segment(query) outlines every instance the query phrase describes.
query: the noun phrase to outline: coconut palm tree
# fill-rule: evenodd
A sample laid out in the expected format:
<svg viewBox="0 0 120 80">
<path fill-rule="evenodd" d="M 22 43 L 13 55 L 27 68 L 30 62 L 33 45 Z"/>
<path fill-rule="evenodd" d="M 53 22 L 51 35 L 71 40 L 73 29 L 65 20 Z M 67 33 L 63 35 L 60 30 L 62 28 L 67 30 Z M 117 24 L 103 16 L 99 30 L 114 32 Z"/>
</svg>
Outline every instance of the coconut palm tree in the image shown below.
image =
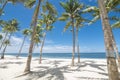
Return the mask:
<svg viewBox="0 0 120 80">
<path fill-rule="evenodd" d="M 40 50 L 40 58 L 39 63 L 41 63 L 42 59 L 42 51 L 44 46 L 45 40 L 47 33 L 47 32 L 52 30 L 53 26 L 52 27 L 53 24 L 56 20 L 57 12 L 54 6 L 48 2 L 46 2 L 46 4 L 42 6 L 43 13 L 41 14 L 43 18 L 40 20 L 39 19 L 39 24 L 41 24 L 45 25 L 44 29 L 45 27 L 43 35 L 43 39 Z"/>
<path fill-rule="evenodd" d="M 5 46 L 2 53 L 1 58 L 2 59 L 4 59 L 4 54 L 7 47 L 8 44 L 9 46 L 10 42 L 9 40 L 5 40 L 4 44 Z"/>
<path fill-rule="evenodd" d="M 41 39 L 43 36 L 43 29 L 41 24 L 37 23 L 36 33 L 33 40 L 34 40 L 35 44 L 34 45 L 33 51 L 36 45 L 38 48 L 39 44 L 40 42 L 41 44 Z"/>
<path fill-rule="evenodd" d="M 33 30 L 32 37 L 31 35 L 31 40 L 29 50 L 27 61 L 26 66 L 24 72 L 30 72 L 30 67 L 32 56 L 33 48 L 34 44 L 34 40 L 33 40 L 36 33 L 36 29 L 38 17 L 40 7 L 41 1 L 42 0 L 38 0 L 38 4 L 36 6 L 32 20 L 31 26 Z"/>
<path fill-rule="evenodd" d="M 106 2 L 105 6 L 107 11 L 107 13 L 114 12 L 120 12 L 120 9 L 116 7 L 119 5 L 120 5 L 120 1 L 118 0 L 113 1 L 115 0 L 105 0 L 105 4 Z M 91 23 L 98 21 L 96 20 L 100 19 L 100 12 L 98 7 L 92 6 L 87 8 L 82 12 L 92 12 L 92 16 L 94 17 L 89 24 L 93 24 Z M 112 43 L 114 47 L 114 51 L 115 50 L 118 63 L 119 69 L 120 67 L 120 58 L 118 48 L 117 48 L 115 40 L 113 34 L 110 35 L 113 36 L 109 38 L 112 38 Z M 117 20 L 119 19 L 115 16 L 111 16 L 113 17 L 110 17 L 107 19 L 112 20 Z M 111 31 L 110 34 L 112 31 L 111 29 Z"/>
<path fill-rule="evenodd" d="M 9 21 L 8 22 L 4 28 L 3 29 L 6 33 L 7 31 L 7 36 L 8 34 L 9 32 L 9 36 L 8 40 L 10 41 L 12 34 L 18 31 L 19 30 L 18 25 L 18 21 L 15 19 L 13 19 Z M 4 49 L 3 48 L 3 53 L 1 57 L 1 59 L 4 59 L 4 57 L 3 57 L 6 49 L 7 47 L 7 43 Z M 2 42 L 3 43 L 6 41 Z M 6 37 L 6 36 L 5 35 L 5 37 Z"/>
<path fill-rule="evenodd" d="M 6 39 L 7 35 L 10 33 L 11 34 L 19 30 L 18 25 L 18 23 L 16 19 L 11 19 L 13 20 L 10 20 L 4 24 L 2 29 L 4 29 L 1 31 L 5 32 L 5 36 L 1 44 L 0 49 L 2 48 L 3 43 Z"/>
<path fill-rule="evenodd" d="M 75 47 L 75 25 L 74 27 L 75 23 L 75 16 L 79 14 L 78 13 L 81 8 L 82 7 L 84 6 L 77 1 L 73 0 L 68 0 L 66 3 L 62 2 L 59 4 L 64 8 L 65 12 L 66 13 L 63 13 L 61 17 L 58 19 L 62 21 L 67 21 L 68 19 L 68 23 L 66 25 L 68 26 L 72 26 L 72 34 L 73 38 L 72 36 L 73 40 L 73 45 L 72 58 L 72 62 L 71 66 L 74 66 L 74 61 Z"/>
<path fill-rule="evenodd" d="M 80 63 L 80 56 L 79 43 L 78 35 L 79 29 L 80 29 L 84 26 L 84 22 L 88 22 L 88 20 L 83 18 L 82 17 L 80 14 L 78 17 L 77 15 L 75 20 L 76 32 L 76 43 L 77 49 L 78 59 L 78 63 Z"/>
<path fill-rule="evenodd" d="M 107 11 L 105 7 L 105 5 L 104 0 L 98 0 L 99 7 L 100 15 L 102 21 L 102 25 L 104 26 L 102 26 L 104 34 L 105 45 L 106 49 L 107 63 L 109 78 L 109 80 L 119 80 L 119 75 L 117 66 L 114 54 L 113 42 L 111 36 L 112 38 L 111 34 L 112 35 L 111 29 L 108 18 Z"/>
<path fill-rule="evenodd" d="M 24 44 L 25 40 L 27 37 L 28 36 L 30 35 L 31 31 L 28 29 L 24 29 L 22 33 L 24 36 L 23 41 L 18 54 L 16 57 L 18 58 L 20 55 Z"/>
</svg>

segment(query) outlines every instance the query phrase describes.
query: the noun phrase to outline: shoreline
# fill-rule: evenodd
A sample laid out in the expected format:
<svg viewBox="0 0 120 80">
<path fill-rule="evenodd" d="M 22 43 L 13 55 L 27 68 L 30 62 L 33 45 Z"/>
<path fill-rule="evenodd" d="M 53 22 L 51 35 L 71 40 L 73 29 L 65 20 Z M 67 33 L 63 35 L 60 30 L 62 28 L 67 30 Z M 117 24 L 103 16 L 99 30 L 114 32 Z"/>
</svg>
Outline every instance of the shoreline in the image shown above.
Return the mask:
<svg viewBox="0 0 120 80">
<path fill-rule="evenodd" d="M 13 56 L 9 56 L 5 55 L 5 59 L 4 60 L 0 60 L 0 72 L 1 70 L 0 76 L 0 80 L 108 80 L 107 68 L 106 64 L 106 60 L 104 59 L 81 59 L 81 63 L 77 63 L 77 59 L 75 59 L 75 66 L 73 67 L 69 66 L 71 65 L 71 59 L 53 59 L 43 58 L 42 63 L 43 64 L 38 64 L 38 62 L 39 58 L 35 58 L 35 57 L 32 58 L 31 67 L 31 72 L 28 74 L 21 76 L 19 75 L 23 74 L 24 69 L 26 64 L 26 60 L 28 60 L 24 57 L 20 57 L 19 59 L 15 59 L 17 58 Z"/>
</svg>

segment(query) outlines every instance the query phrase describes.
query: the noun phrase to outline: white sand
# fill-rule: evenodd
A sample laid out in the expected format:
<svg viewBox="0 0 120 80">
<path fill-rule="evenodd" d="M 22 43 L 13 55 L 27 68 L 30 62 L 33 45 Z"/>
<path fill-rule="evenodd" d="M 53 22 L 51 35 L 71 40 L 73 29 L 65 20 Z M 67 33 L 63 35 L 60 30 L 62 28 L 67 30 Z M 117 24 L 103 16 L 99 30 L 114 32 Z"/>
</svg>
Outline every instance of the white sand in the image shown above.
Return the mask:
<svg viewBox="0 0 120 80">
<path fill-rule="evenodd" d="M 0 80 L 108 80 L 107 68 L 106 64 L 106 60 L 104 59 L 81 59 L 81 63 L 78 64 L 77 61 L 77 59 L 75 59 L 75 66 L 73 67 L 70 66 L 71 60 L 72 59 L 43 59 L 42 64 L 38 64 L 38 59 L 33 57 L 31 67 L 31 72 L 29 74 L 25 74 L 23 73 L 25 68 L 26 63 L 26 58 L 24 58 L 16 59 L 15 57 L 11 56 L 6 56 L 4 60 L 0 60 Z"/>
</svg>

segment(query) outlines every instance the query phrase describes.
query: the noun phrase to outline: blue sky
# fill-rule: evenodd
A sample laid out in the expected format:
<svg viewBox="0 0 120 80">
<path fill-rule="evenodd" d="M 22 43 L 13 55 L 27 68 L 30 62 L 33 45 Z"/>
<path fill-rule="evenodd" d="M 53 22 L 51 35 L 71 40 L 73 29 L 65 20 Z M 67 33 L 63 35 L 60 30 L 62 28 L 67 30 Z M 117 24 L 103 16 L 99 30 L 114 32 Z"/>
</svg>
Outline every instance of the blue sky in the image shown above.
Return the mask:
<svg viewBox="0 0 120 80">
<path fill-rule="evenodd" d="M 52 31 L 47 34 L 45 45 L 43 51 L 43 52 L 47 52 L 52 53 L 52 52 L 57 53 L 63 53 L 72 52 L 72 33 L 68 30 L 65 32 L 63 32 L 64 27 L 66 23 L 65 22 L 57 21 L 54 25 L 54 27 Z M 105 51 L 104 46 L 104 41 L 101 22 L 99 19 L 97 22 L 88 26 L 87 25 L 80 29 L 79 33 L 79 37 L 80 51 L 83 52 L 103 52 Z M 34 9 L 34 7 L 31 9 L 26 8 L 21 4 L 12 5 L 10 2 L 4 9 L 5 15 L 1 16 L 0 18 L 4 20 L 9 20 L 15 18 L 19 21 L 19 26 L 22 31 L 25 28 L 29 28 L 30 23 L 33 15 Z M 21 42 L 22 44 L 23 37 L 21 31 L 18 32 L 13 35 L 11 41 L 12 42 L 11 46 L 8 47 L 6 52 L 14 53 L 18 52 L 18 51 L 20 47 Z M 64 12 L 63 8 L 60 5 L 58 0 L 50 0 L 51 3 L 54 4 L 54 5 L 58 11 L 59 17 L 63 11 Z M 119 29 L 115 29 L 113 30 L 114 34 L 117 44 L 118 48 L 120 45 L 120 31 Z M 80 0 L 84 3 L 88 5 L 97 5 L 97 1 L 95 0 Z M 23 52 L 27 53 L 29 48 L 29 39 L 27 39 L 23 48 L 24 48 L 22 52 Z M 40 47 L 36 47 L 34 51 L 35 52 L 39 52 Z M 86 15 L 85 17 L 89 18 L 90 15 Z M 65 0 L 61 0 L 59 1 L 63 1 Z"/>
</svg>

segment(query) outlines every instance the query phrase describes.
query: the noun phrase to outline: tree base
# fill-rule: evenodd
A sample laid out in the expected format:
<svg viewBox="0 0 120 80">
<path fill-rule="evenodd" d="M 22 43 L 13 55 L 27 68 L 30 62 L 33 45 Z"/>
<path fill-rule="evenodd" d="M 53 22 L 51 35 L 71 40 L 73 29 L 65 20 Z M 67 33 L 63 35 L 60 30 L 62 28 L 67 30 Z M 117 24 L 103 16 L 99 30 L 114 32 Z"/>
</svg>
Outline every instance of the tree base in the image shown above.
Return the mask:
<svg viewBox="0 0 120 80">
<path fill-rule="evenodd" d="M 1 59 L 4 59 L 4 56 L 1 56 Z"/>
<path fill-rule="evenodd" d="M 109 80 L 119 80 L 119 76 L 118 69 L 115 58 L 113 57 L 108 57 L 107 60 L 107 64 L 109 77 Z"/>
</svg>

